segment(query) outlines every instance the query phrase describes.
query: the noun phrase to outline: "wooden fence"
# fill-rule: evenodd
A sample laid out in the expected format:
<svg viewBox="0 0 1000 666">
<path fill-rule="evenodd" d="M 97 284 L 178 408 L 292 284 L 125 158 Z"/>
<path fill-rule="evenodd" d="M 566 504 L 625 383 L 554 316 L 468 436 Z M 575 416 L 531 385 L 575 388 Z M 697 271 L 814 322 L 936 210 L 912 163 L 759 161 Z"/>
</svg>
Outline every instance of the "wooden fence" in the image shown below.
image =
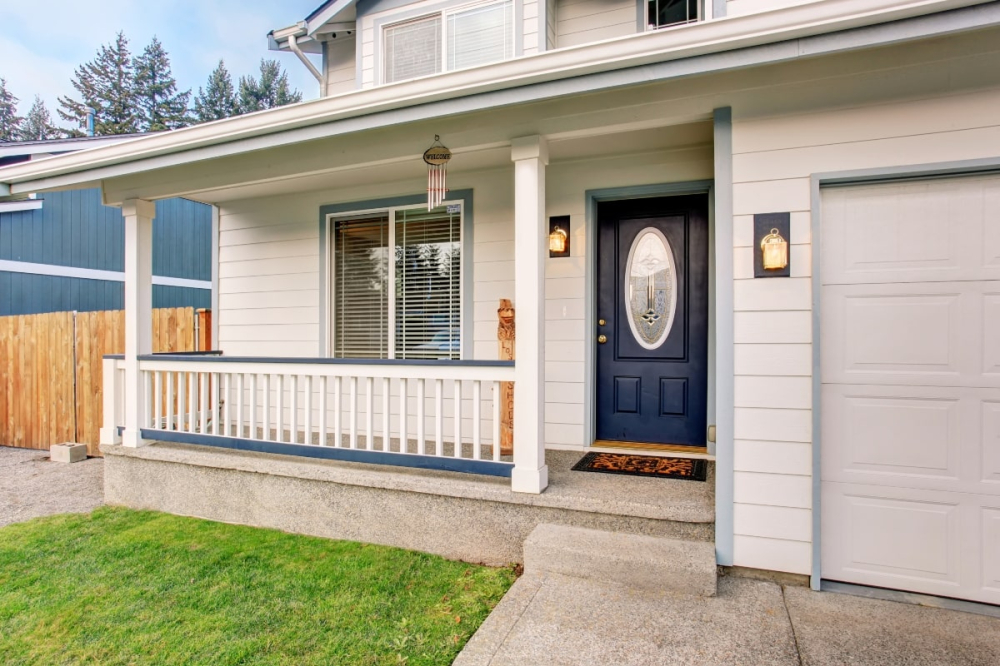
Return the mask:
<svg viewBox="0 0 1000 666">
<path fill-rule="evenodd" d="M 87 444 L 90 455 L 99 455 L 98 446 L 102 415 L 102 360 L 104 355 L 124 353 L 124 310 L 91 312 L 64 312 L 35 315 L 0 317 L 0 445 L 45 449 L 55 443 L 73 441 Z M 203 351 L 211 348 L 211 311 L 187 308 L 153 310 L 153 348 L 155 352 Z"/>
</svg>

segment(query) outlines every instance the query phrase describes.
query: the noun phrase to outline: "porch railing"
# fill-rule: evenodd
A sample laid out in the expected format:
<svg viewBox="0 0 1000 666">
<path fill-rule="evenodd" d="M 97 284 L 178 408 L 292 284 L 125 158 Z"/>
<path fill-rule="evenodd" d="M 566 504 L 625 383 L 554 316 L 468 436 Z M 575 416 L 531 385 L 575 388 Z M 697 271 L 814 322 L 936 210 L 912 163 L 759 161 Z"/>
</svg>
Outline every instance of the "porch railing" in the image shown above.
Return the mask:
<svg viewBox="0 0 1000 666">
<path fill-rule="evenodd" d="M 360 362 L 331 359 L 271 359 L 175 355 L 140 356 L 139 368 L 143 391 L 140 403 L 140 428 L 144 439 L 184 442 L 357 461 L 508 475 L 513 464 L 500 450 L 500 384 L 514 381 L 514 363 L 481 361 L 378 361 Z M 124 359 L 108 357 L 105 364 L 105 423 L 124 424 Z"/>
</svg>

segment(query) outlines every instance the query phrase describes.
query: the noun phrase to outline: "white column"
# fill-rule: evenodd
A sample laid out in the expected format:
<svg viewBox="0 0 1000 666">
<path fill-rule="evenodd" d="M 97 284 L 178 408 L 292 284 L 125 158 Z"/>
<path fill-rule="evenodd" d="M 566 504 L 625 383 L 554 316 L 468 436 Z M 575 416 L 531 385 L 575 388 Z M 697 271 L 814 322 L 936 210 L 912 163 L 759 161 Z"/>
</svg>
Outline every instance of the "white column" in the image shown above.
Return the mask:
<svg viewBox="0 0 1000 666">
<path fill-rule="evenodd" d="M 516 349 L 514 403 L 514 469 L 512 475 L 512 488 L 514 492 L 541 493 L 548 485 L 548 470 L 545 464 L 544 415 L 544 343 L 544 313 L 545 263 L 547 244 L 547 226 L 545 222 L 545 169 L 548 162 L 547 144 L 542 136 L 519 137 L 511 142 L 515 174 L 515 266 Z"/>
<path fill-rule="evenodd" d="M 152 221 L 155 215 L 154 203 L 143 200 L 126 200 L 122 207 L 125 226 L 125 272 L 124 295 L 125 317 L 125 427 L 122 438 L 124 446 L 137 447 L 147 443 L 142 440 L 140 431 L 144 394 L 139 368 L 138 356 L 152 352 Z"/>
</svg>

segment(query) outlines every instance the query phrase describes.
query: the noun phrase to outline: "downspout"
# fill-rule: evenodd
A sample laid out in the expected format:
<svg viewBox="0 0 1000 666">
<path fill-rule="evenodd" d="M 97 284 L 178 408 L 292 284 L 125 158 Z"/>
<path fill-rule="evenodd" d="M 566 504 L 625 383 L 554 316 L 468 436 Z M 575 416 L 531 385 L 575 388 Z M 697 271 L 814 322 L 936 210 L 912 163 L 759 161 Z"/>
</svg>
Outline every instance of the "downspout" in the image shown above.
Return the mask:
<svg viewBox="0 0 1000 666">
<path fill-rule="evenodd" d="M 321 85 L 323 84 L 323 76 L 315 66 L 308 58 L 298 45 L 296 36 L 290 35 L 288 38 L 288 43 L 289 47 L 297 56 Z"/>
</svg>

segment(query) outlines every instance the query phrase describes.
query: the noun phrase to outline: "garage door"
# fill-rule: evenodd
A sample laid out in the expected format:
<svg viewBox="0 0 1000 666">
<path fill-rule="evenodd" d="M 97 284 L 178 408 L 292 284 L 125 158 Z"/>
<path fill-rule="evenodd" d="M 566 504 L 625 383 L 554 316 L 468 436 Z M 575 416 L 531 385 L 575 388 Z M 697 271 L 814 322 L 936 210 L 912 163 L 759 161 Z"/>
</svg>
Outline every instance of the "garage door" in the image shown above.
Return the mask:
<svg viewBox="0 0 1000 666">
<path fill-rule="evenodd" d="M 826 579 L 1000 604 L 1000 178 L 993 175 L 831 188 L 823 191 L 821 254 L 821 335 L 822 577 Z"/>
</svg>

